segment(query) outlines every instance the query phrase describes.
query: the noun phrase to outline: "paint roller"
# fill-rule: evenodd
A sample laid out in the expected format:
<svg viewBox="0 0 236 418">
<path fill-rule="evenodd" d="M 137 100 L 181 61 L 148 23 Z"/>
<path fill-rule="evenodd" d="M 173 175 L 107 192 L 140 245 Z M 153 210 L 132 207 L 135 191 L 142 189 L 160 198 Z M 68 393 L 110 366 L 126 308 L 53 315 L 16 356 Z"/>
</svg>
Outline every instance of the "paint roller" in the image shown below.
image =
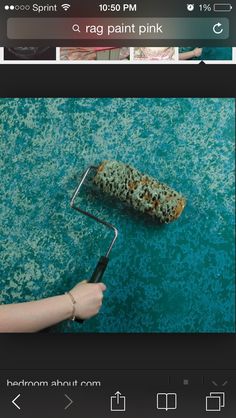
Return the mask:
<svg viewBox="0 0 236 418">
<path fill-rule="evenodd" d="M 138 170 L 121 161 L 104 161 L 98 166 L 89 166 L 82 176 L 81 180 L 73 195 L 70 203 L 72 208 L 102 224 L 113 231 L 113 237 L 111 242 L 105 255 L 101 257 L 89 281 L 91 283 L 100 282 L 106 269 L 109 259 L 110 253 L 114 245 L 118 235 L 118 231 L 116 227 L 108 222 L 103 220 L 79 207 L 76 203 L 76 200 L 83 184 L 90 173 L 93 173 L 92 181 L 101 191 L 126 203 L 134 209 L 155 219 L 161 223 L 169 223 L 175 220 L 181 215 L 186 203 L 186 199 L 180 194 L 167 185 L 162 183 L 148 175 L 140 173 Z"/>
</svg>

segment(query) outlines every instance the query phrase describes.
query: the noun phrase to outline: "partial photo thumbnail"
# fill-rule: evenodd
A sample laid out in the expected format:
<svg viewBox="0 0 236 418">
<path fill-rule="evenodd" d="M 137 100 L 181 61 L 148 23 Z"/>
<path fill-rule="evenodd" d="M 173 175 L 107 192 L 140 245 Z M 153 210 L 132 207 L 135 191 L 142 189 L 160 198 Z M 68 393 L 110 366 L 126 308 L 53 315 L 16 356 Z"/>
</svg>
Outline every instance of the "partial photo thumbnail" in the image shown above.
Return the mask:
<svg viewBox="0 0 236 418">
<path fill-rule="evenodd" d="M 144 60 L 142 61 L 148 60 L 152 60 L 165 61 L 174 60 L 175 58 L 175 48 L 173 47 L 135 47 L 134 50 L 134 60 Z"/>
<path fill-rule="evenodd" d="M 33 60 L 31 61 L 40 60 L 56 60 L 56 48 L 48 47 L 22 47 L 6 48 L 5 46 L 4 51 L 4 60 Z"/>
<path fill-rule="evenodd" d="M 121 48 L 107 47 L 64 47 L 60 49 L 60 59 L 66 61 L 64 60 L 70 61 L 93 60 L 99 61 L 108 60 L 112 61 L 119 60 L 119 61 L 124 60 L 130 60 L 130 48 L 125 47 Z"/>
<path fill-rule="evenodd" d="M 214 61 L 227 61 L 225 60 L 231 61 L 233 58 L 233 49 L 229 47 L 180 47 L 179 50 L 179 60 L 195 60 L 206 61 L 210 60 Z"/>
</svg>

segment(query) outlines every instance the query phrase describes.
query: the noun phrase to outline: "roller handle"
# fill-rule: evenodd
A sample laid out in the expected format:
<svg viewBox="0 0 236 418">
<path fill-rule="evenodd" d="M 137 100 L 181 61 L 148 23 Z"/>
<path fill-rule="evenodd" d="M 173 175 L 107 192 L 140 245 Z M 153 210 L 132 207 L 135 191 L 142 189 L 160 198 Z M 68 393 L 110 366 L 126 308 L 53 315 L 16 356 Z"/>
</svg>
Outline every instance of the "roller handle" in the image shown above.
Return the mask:
<svg viewBox="0 0 236 418">
<path fill-rule="evenodd" d="M 97 283 L 101 281 L 104 273 L 106 269 L 109 259 L 108 257 L 102 256 L 101 256 L 93 273 L 88 283 Z M 75 321 L 82 324 L 84 321 L 85 320 L 77 319 Z"/>
<path fill-rule="evenodd" d="M 88 283 L 96 283 L 100 282 L 106 269 L 109 259 L 108 257 L 102 256 L 101 256 L 97 265 Z"/>
</svg>

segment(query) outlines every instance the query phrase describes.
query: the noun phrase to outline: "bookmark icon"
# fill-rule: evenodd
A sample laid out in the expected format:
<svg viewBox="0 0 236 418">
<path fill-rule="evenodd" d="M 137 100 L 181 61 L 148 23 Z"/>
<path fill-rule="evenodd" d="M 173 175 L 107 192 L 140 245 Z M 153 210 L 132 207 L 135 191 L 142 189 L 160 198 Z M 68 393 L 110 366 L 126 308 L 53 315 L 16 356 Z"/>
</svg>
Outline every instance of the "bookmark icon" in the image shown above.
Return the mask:
<svg viewBox="0 0 236 418">
<path fill-rule="evenodd" d="M 157 396 L 157 409 L 160 410 L 167 410 L 165 411 L 172 410 L 176 410 L 177 408 L 177 394 L 175 393 L 158 393 Z"/>
</svg>

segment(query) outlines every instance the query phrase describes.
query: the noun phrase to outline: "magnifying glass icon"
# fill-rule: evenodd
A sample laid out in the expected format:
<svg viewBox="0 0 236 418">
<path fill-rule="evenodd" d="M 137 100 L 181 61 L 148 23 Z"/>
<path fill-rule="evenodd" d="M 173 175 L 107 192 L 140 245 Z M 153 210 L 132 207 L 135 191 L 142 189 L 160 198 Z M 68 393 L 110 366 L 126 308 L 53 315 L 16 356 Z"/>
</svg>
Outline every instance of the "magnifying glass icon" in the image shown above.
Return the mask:
<svg viewBox="0 0 236 418">
<path fill-rule="evenodd" d="M 80 32 L 80 28 L 78 24 L 74 24 L 72 27 L 72 30 L 75 32 Z"/>
</svg>

